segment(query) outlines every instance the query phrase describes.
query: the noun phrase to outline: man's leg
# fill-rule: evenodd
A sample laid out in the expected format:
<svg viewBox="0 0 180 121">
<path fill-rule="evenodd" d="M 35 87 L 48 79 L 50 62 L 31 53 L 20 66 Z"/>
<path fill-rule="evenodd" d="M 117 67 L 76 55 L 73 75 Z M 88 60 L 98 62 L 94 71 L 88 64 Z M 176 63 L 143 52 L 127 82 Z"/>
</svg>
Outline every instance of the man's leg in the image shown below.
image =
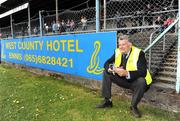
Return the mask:
<svg viewBox="0 0 180 121">
<path fill-rule="evenodd" d="M 131 106 L 137 107 L 137 106 L 144 94 L 148 87 L 146 83 L 146 82 L 145 78 L 139 78 L 133 82 L 132 87 L 133 91 L 133 95 L 132 99 Z"/>
<path fill-rule="evenodd" d="M 105 70 L 103 73 L 102 91 L 102 95 L 105 99 L 103 103 L 96 106 L 98 108 L 112 107 L 111 96 L 111 90 L 112 82 L 118 85 L 119 86 L 126 88 L 127 88 L 129 89 L 131 85 L 131 83 L 130 83 L 124 78 L 119 77 L 116 73 L 116 75 L 110 74 L 108 74 Z"/>
<path fill-rule="evenodd" d="M 105 70 L 103 73 L 102 89 L 102 96 L 109 99 L 110 97 L 111 99 L 111 89 L 112 81 L 110 80 L 110 76 L 112 75 L 108 74 Z"/>
<path fill-rule="evenodd" d="M 133 94 L 131 103 L 131 107 L 130 107 L 132 111 L 132 113 L 135 115 L 133 116 L 140 117 L 141 117 L 141 115 L 137 107 L 138 104 L 142 98 L 145 92 L 149 87 L 147 86 L 145 78 L 139 78 L 132 83 L 132 87 L 131 87 L 133 91 Z"/>
<path fill-rule="evenodd" d="M 118 74 L 112 75 L 114 74 L 108 74 L 105 70 L 103 73 L 102 91 L 102 96 L 106 98 L 111 98 L 111 90 L 112 82 L 116 84 L 121 87 L 128 89 L 130 89 L 130 88 L 132 84 L 133 83 L 128 82 L 126 78 L 122 78 L 117 75 Z"/>
<path fill-rule="evenodd" d="M 111 74 L 109 74 L 105 71 L 103 71 L 103 75 L 102 86 L 102 95 L 104 98 L 104 102 L 101 104 L 99 104 L 95 107 L 97 108 L 101 108 L 112 107 L 112 103 L 110 99 L 111 97 L 111 87 L 112 83 L 110 79 Z"/>
</svg>

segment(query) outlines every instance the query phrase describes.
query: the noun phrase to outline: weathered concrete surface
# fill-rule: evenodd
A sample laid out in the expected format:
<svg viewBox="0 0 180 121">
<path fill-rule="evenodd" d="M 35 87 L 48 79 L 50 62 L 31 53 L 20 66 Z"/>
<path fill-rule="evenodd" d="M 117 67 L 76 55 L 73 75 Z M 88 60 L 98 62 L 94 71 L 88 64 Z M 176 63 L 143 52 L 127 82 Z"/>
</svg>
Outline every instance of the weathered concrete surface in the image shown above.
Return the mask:
<svg viewBox="0 0 180 121">
<path fill-rule="evenodd" d="M 164 109 L 170 111 L 176 112 L 180 112 L 180 94 L 177 94 L 175 91 L 175 90 L 163 88 L 155 85 L 152 85 L 152 86 L 144 96 L 144 99 L 149 103 L 153 105 L 162 108 L 160 109 Z"/>
</svg>

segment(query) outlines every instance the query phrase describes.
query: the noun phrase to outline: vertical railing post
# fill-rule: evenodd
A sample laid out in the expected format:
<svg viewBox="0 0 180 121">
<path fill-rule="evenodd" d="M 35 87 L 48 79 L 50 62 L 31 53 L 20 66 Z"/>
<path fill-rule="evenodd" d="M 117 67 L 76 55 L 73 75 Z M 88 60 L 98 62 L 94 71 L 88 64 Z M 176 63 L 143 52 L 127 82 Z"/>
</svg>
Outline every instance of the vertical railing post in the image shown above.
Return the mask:
<svg viewBox="0 0 180 121">
<path fill-rule="evenodd" d="M 11 30 L 11 34 L 13 40 L 14 36 L 13 25 L 13 23 L 12 14 L 11 13 L 10 18 Z"/>
<path fill-rule="evenodd" d="M 104 31 L 106 28 L 106 0 L 104 0 L 104 23 L 103 21 Z"/>
<path fill-rule="evenodd" d="M 28 4 L 28 33 L 30 37 L 31 35 L 31 26 L 30 13 L 30 4 Z"/>
<path fill-rule="evenodd" d="M 167 35 L 164 35 L 163 38 L 163 51 L 165 51 L 165 43 L 166 37 L 165 36 Z"/>
<path fill-rule="evenodd" d="M 56 0 L 56 25 L 58 22 L 58 0 Z"/>
<path fill-rule="evenodd" d="M 151 57 L 152 53 L 150 48 L 149 50 L 149 56 L 148 65 L 148 69 L 151 70 Z M 152 38 L 150 37 L 149 46 L 152 42 Z"/>
<path fill-rule="evenodd" d="M 176 81 L 176 92 L 179 93 L 180 93 L 180 1 L 178 1 L 178 19 L 179 17 L 178 26 L 178 44 L 177 57 L 177 68 Z"/>
<path fill-rule="evenodd" d="M 100 32 L 100 0 L 96 0 L 96 32 Z"/>
<path fill-rule="evenodd" d="M 40 28 L 40 36 L 43 36 L 42 27 L 42 21 L 41 10 L 39 12 L 39 20 L 40 24 L 39 22 Z"/>
</svg>

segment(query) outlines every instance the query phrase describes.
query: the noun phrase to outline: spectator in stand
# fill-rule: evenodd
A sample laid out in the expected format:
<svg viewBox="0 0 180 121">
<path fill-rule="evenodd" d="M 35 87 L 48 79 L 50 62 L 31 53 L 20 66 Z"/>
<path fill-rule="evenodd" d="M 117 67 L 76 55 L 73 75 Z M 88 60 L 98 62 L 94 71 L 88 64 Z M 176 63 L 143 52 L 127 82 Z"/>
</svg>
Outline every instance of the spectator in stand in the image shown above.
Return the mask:
<svg viewBox="0 0 180 121">
<path fill-rule="evenodd" d="M 70 20 L 68 18 L 66 25 L 66 32 L 70 32 Z"/>
<path fill-rule="evenodd" d="M 157 29 L 159 29 L 158 32 L 162 32 L 163 30 L 163 25 L 164 21 L 162 20 L 161 16 L 158 16 L 156 20 L 155 19 L 155 24 L 161 26 Z"/>
<path fill-rule="evenodd" d="M 171 24 L 173 23 L 173 19 L 169 16 L 165 22 L 164 23 L 164 27 L 166 28 Z"/>
<path fill-rule="evenodd" d="M 71 20 L 70 25 L 70 31 L 74 31 L 75 25 L 74 20 Z"/>
<path fill-rule="evenodd" d="M 104 27 L 104 9 L 102 7 L 100 10 L 100 29 L 104 29 L 105 25 Z"/>
<path fill-rule="evenodd" d="M 57 22 L 56 24 L 54 20 L 52 26 L 52 31 L 53 33 L 57 33 L 58 31 L 58 25 Z"/>
<path fill-rule="evenodd" d="M 165 29 L 170 25 L 173 23 L 173 18 L 169 15 L 167 19 L 164 23 L 163 28 Z M 173 27 L 170 31 L 170 32 L 174 32 L 175 31 L 175 27 Z"/>
<path fill-rule="evenodd" d="M 146 21 L 148 25 L 152 25 L 153 23 L 153 18 L 151 12 L 152 14 L 153 9 L 151 5 L 150 4 L 150 3 L 146 5 L 144 11 L 145 17 L 145 21 Z"/>
<path fill-rule="evenodd" d="M 35 35 L 38 35 L 38 31 L 37 27 L 34 27 L 33 31 Z"/>
<path fill-rule="evenodd" d="M 142 24 L 143 18 L 142 20 L 143 16 L 142 14 L 144 13 L 141 11 L 137 11 L 134 13 L 135 19 L 137 22 L 138 26 L 142 26 Z"/>
<path fill-rule="evenodd" d="M 116 27 L 119 26 L 117 25 L 120 20 L 120 16 L 121 16 L 118 10 L 117 12 L 116 10 L 116 14 L 114 15 L 113 26 L 114 26 L 116 22 Z"/>
<path fill-rule="evenodd" d="M 158 25 L 162 26 L 164 22 L 163 21 L 161 17 L 162 16 L 158 16 L 156 20 L 155 19 L 155 24 Z"/>
<path fill-rule="evenodd" d="M 87 30 L 87 21 L 86 17 L 82 16 L 81 18 L 82 28 L 83 32 L 85 30 Z"/>
<path fill-rule="evenodd" d="M 127 27 L 123 20 L 119 20 L 117 24 L 117 28 L 126 28 Z M 119 30 L 118 33 L 126 34 L 127 32 L 127 30 Z"/>
<path fill-rule="evenodd" d="M 61 32 L 66 32 L 66 24 L 64 20 L 62 20 L 61 23 Z"/>
<path fill-rule="evenodd" d="M 21 28 L 21 32 L 22 38 L 25 34 L 25 31 L 23 25 Z"/>
<path fill-rule="evenodd" d="M 46 35 L 48 33 L 49 27 L 46 23 L 44 25 Z"/>
<path fill-rule="evenodd" d="M 61 21 L 59 19 L 57 24 L 58 32 L 61 33 L 62 31 L 61 27 L 62 29 Z"/>
<path fill-rule="evenodd" d="M 136 33 L 137 31 L 137 29 L 132 29 L 128 31 L 127 34 L 128 35 L 132 35 Z M 137 27 L 137 25 L 136 21 L 132 21 L 132 25 L 130 26 L 134 27 Z"/>
<path fill-rule="evenodd" d="M 9 36 L 8 32 L 6 35 L 6 38 L 10 37 Z"/>
</svg>

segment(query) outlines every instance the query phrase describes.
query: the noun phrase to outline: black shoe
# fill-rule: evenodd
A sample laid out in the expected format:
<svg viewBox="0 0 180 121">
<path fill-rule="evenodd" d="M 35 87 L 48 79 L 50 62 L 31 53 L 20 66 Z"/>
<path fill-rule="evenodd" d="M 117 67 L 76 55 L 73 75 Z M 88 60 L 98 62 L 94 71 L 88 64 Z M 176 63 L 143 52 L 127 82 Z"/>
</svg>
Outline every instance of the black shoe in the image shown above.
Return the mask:
<svg viewBox="0 0 180 121">
<path fill-rule="evenodd" d="M 106 100 L 101 104 L 96 105 L 96 108 L 108 108 L 113 106 L 112 101 Z"/>
<path fill-rule="evenodd" d="M 130 108 L 131 112 L 136 118 L 140 118 L 141 116 L 141 115 L 137 107 L 135 107 L 131 106 Z"/>
</svg>

